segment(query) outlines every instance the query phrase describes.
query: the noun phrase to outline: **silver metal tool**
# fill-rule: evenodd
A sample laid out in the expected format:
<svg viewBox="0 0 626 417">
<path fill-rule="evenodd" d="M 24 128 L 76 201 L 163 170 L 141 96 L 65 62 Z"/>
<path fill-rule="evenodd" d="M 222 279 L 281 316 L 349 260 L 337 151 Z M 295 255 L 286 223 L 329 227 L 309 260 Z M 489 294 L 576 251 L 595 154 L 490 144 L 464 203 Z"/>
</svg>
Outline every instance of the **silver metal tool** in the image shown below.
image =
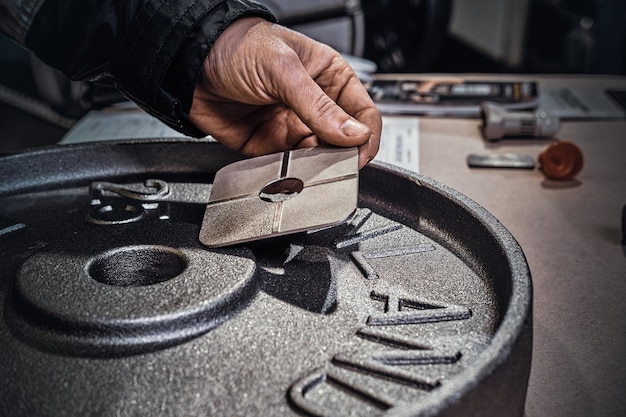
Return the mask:
<svg viewBox="0 0 626 417">
<path fill-rule="evenodd" d="M 200 242 L 209 247 L 220 247 L 303 231 L 338 224 L 344 221 L 356 210 L 358 194 L 358 150 L 354 148 L 333 148 L 317 147 L 301 149 L 257 157 L 236 162 L 219 170 L 216 175 L 200 232 Z"/>
<path fill-rule="evenodd" d="M 533 169 L 535 166 L 535 158 L 529 155 L 513 153 L 505 153 L 503 154 L 469 154 L 466 159 L 468 166 L 478 168 L 510 168 Z"/>
<path fill-rule="evenodd" d="M 485 139 L 490 140 L 497 140 L 506 136 L 525 137 L 549 137 L 554 135 L 560 130 L 560 120 L 556 115 L 540 110 L 534 112 L 508 111 L 505 108 L 494 103 L 486 102 L 481 103 L 481 117 L 482 121 L 481 130 Z"/>
</svg>

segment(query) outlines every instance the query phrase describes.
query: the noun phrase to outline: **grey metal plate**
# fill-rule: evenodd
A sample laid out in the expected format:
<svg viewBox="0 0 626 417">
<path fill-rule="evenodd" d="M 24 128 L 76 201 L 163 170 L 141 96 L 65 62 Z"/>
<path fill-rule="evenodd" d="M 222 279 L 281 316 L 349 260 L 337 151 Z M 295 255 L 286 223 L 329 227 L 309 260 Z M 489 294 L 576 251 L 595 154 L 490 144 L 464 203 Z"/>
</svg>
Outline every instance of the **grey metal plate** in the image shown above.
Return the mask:
<svg viewBox="0 0 626 417">
<path fill-rule="evenodd" d="M 200 242 L 209 247 L 219 247 L 284 235 L 337 224 L 343 222 L 356 210 L 358 193 L 358 149 L 330 148 L 317 147 L 301 149 L 257 157 L 233 163 L 219 170 L 216 174 L 200 233 Z"/>
</svg>

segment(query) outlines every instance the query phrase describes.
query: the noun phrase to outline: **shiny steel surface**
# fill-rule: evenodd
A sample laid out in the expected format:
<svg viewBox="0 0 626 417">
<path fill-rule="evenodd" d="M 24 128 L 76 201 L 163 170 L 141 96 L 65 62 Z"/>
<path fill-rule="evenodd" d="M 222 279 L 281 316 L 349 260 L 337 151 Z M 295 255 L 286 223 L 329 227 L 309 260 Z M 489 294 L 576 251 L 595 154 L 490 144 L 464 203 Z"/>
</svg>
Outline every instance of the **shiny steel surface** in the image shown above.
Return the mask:
<svg viewBox="0 0 626 417">
<path fill-rule="evenodd" d="M 217 172 L 200 232 L 200 242 L 209 247 L 220 247 L 279 236 L 337 224 L 346 220 L 356 210 L 358 191 L 358 153 L 356 148 L 345 149 L 317 147 L 296 150 L 248 159 L 228 165 Z"/>
</svg>

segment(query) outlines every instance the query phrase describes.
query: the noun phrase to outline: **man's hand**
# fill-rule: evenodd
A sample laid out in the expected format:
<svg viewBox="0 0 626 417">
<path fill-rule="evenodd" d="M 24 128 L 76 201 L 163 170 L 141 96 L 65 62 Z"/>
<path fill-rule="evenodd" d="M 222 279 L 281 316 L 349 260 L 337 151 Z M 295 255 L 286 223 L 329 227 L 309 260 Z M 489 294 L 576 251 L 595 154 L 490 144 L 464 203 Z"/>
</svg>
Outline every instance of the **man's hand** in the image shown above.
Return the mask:
<svg viewBox="0 0 626 417">
<path fill-rule="evenodd" d="M 189 118 L 196 126 L 227 146 L 250 156 L 266 154 L 295 148 L 316 146 L 324 143 L 339 146 L 359 146 L 359 168 L 373 159 L 378 150 L 382 124 L 380 115 L 366 91 L 351 68 L 336 51 L 301 34 L 259 18 L 243 18 L 230 25 L 217 40 L 205 61 L 197 83 Z"/>
</svg>

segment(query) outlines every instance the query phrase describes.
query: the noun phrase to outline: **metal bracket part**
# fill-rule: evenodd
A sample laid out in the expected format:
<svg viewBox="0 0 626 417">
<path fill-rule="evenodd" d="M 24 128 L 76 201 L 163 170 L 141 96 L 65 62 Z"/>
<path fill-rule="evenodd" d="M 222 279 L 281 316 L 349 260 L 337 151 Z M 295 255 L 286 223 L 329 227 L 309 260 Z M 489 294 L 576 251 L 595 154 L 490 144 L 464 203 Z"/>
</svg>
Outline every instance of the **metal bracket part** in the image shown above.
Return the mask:
<svg viewBox="0 0 626 417">
<path fill-rule="evenodd" d="M 200 242 L 209 247 L 220 247 L 315 229 L 341 223 L 353 214 L 357 207 L 358 191 L 358 150 L 354 148 L 330 148 L 318 147 L 290 151 L 253 158 L 233 163 L 219 170 L 216 175 L 200 232 Z"/>
</svg>

